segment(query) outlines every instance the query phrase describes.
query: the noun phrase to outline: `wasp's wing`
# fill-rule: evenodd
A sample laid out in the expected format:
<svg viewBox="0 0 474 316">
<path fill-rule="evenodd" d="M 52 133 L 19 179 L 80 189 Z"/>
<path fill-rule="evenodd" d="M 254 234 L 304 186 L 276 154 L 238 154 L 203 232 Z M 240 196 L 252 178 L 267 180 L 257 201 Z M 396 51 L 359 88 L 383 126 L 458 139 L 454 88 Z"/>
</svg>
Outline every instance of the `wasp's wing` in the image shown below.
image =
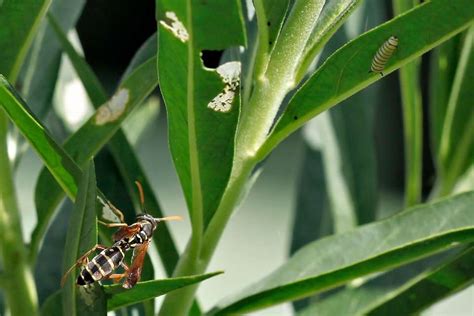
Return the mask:
<svg viewBox="0 0 474 316">
<path fill-rule="evenodd" d="M 141 228 L 141 225 L 138 223 L 136 223 L 129 226 L 126 226 L 121 228 L 116 232 L 113 235 L 113 240 L 116 241 L 127 237 L 130 238 L 139 232 Z"/>
<path fill-rule="evenodd" d="M 129 289 L 133 287 L 140 279 L 143 265 L 145 256 L 146 256 L 147 250 L 149 246 L 150 240 L 138 246 L 134 249 L 132 263 L 127 273 L 127 278 L 122 287 Z"/>
</svg>

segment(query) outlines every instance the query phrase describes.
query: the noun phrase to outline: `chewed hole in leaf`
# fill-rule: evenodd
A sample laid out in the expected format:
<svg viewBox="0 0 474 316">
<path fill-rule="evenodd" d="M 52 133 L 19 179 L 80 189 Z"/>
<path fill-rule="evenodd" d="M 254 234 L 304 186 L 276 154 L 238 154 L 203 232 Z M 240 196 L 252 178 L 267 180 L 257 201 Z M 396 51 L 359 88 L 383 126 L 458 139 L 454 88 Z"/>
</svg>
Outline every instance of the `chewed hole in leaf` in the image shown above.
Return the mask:
<svg viewBox="0 0 474 316">
<path fill-rule="evenodd" d="M 222 91 L 208 103 L 207 107 L 217 112 L 228 112 L 231 110 L 235 95 L 240 83 L 241 62 L 233 61 L 231 62 L 227 62 L 216 68 L 216 71 L 220 76 L 224 84 L 224 87 Z"/>
<path fill-rule="evenodd" d="M 189 35 L 184 25 L 178 18 L 175 12 L 169 11 L 165 13 L 165 19 L 160 21 L 160 24 L 173 33 L 180 41 L 184 43 L 188 41 L 189 37 Z"/>
<path fill-rule="evenodd" d="M 203 50 L 201 53 L 201 58 L 203 65 L 207 68 L 212 69 L 216 69 L 219 65 L 223 52 L 223 50 Z"/>
</svg>

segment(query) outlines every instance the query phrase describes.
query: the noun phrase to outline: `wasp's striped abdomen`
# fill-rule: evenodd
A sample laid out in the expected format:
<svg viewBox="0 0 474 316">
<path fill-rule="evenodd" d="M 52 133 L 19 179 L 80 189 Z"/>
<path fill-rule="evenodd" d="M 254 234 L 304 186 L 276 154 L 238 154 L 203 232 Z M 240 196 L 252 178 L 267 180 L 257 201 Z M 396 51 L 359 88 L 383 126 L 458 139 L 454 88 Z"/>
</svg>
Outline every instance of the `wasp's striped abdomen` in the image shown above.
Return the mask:
<svg viewBox="0 0 474 316">
<path fill-rule="evenodd" d="M 376 53 L 372 61 L 371 68 L 371 72 L 379 72 L 381 73 L 384 69 L 386 64 L 390 57 L 391 57 L 398 46 L 398 38 L 394 36 L 391 36 L 388 40 L 383 43 Z"/>
<path fill-rule="evenodd" d="M 119 246 L 114 245 L 113 247 L 103 250 L 84 266 L 79 275 L 76 282 L 79 285 L 83 285 L 90 284 L 96 281 L 102 280 L 111 274 L 115 269 L 119 267 L 122 262 L 124 258 L 124 250 Z"/>
</svg>

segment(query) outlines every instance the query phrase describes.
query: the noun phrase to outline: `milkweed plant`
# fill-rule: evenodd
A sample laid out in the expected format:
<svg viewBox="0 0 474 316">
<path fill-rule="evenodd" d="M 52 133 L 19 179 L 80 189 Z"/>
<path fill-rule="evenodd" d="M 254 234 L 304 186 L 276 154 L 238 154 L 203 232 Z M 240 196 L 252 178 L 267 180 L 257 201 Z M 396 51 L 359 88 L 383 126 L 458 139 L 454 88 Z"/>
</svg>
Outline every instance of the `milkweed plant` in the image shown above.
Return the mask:
<svg viewBox="0 0 474 316">
<path fill-rule="evenodd" d="M 113 311 L 118 315 L 211 315 L 246 314 L 285 303 L 296 315 L 414 315 L 471 285 L 474 278 L 474 165 L 474 83 L 474 4 L 472 0 L 391 1 L 331 0 L 218 0 L 196 1 L 156 0 L 156 31 L 137 51 L 111 93 L 80 53 L 80 44 L 71 37 L 86 1 L 72 0 L 2 0 L 0 8 L 0 315 L 103 315 Z M 196 294 L 200 283 L 226 274 L 226 265 L 218 271 L 209 271 L 209 265 L 229 221 L 258 178 L 274 150 L 291 135 L 301 141 L 300 176 L 290 218 L 294 218 L 287 259 L 274 272 L 262 271 L 262 278 L 232 286 L 236 292 L 226 298 L 215 292 L 215 303 L 202 302 Z M 130 289 L 111 281 L 95 282 L 88 286 L 76 285 L 76 278 L 88 259 L 81 256 L 98 243 L 108 248 L 120 237 L 102 223 L 119 223 L 113 204 L 124 212 L 126 226 L 136 223 L 136 214 L 145 212 L 155 218 L 165 217 L 158 201 L 159 193 L 149 180 L 160 176 L 143 168 L 135 145 L 148 125 L 155 123 L 157 94 L 165 107 L 169 149 L 179 181 L 188 212 L 184 222 L 159 222 L 146 256 L 137 261 L 141 251 L 127 251 L 125 259 L 142 278 Z M 389 214 L 379 211 L 385 201 L 377 187 L 379 167 L 393 168 L 376 154 L 375 136 L 391 146 L 375 129 L 378 118 L 374 113 L 392 105 L 400 108 L 403 123 L 399 130 L 404 160 L 402 211 Z M 65 92 L 59 72 L 62 55 L 67 57 L 93 108 L 89 117 L 71 126 L 62 114 L 61 99 L 52 96 Z M 24 227 L 27 210 L 19 208 L 17 189 L 29 183 L 14 183 L 27 148 L 32 148 L 43 163 L 38 177 L 28 174 L 33 189 L 36 220 L 32 230 Z M 190 235 L 185 247 L 177 248 L 171 233 L 176 225 L 190 225 Z M 272 222 L 259 222 L 263 233 L 272 234 Z M 432 180 L 424 178 L 427 162 L 433 162 Z M 209 54 L 220 57 L 216 65 L 207 63 Z M 95 273 L 107 264 L 95 258 Z M 130 277 L 130 271 L 119 267 L 114 272 Z M 298 163 L 292 153 L 285 154 L 289 164 Z M 58 280 L 72 266 L 62 288 Z M 135 185 L 136 180 L 143 188 L 143 198 Z M 160 260 L 164 272 L 154 272 Z M 99 252 L 90 252 L 89 261 Z M 242 268 L 248 259 L 241 257 Z"/>
</svg>

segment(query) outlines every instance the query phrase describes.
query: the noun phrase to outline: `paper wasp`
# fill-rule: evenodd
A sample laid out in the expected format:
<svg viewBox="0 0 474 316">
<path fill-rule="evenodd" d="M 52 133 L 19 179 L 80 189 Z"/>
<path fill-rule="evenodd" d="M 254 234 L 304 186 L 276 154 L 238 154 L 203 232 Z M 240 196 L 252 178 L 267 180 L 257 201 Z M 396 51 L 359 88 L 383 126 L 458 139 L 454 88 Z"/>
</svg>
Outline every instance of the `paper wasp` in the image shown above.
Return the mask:
<svg viewBox="0 0 474 316">
<path fill-rule="evenodd" d="M 111 247 L 107 247 L 97 244 L 79 258 L 76 262 L 64 275 L 61 281 L 61 286 L 63 286 L 68 275 L 78 266 L 83 266 L 76 281 L 77 285 L 84 286 L 97 281 L 111 279 L 115 282 L 119 282 L 122 278 L 126 278 L 122 286 L 128 289 L 132 288 L 140 279 L 145 256 L 153 234 L 156 229 L 159 222 L 171 220 L 181 220 L 181 216 L 172 216 L 161 218 L 155 218 L 144 211 L 144 196 L 142 187 L 140 183 L 136 181 L 140 197 L 140 201 L 143 213 L 136 216 L 136 222 L 130 225 L 125 223 L 123 213 L 110 202 L 106 202 L 110 208 L 120 219 L 120 223 L 107 223 L 100 221 L 98 222 L 108 227 L 120 227 L 118 231 L 113 234 L 113 239 L 114 243 Z M 132 263 L 129 268 L 124 262 L 125 254 L 129 249 L 133 249 Z M 89 260 L 88 256 L 98 249 L 102 251 Z M 113 273 L 119 266 L 124 268 L 124 273 Z"/>
</svg>

